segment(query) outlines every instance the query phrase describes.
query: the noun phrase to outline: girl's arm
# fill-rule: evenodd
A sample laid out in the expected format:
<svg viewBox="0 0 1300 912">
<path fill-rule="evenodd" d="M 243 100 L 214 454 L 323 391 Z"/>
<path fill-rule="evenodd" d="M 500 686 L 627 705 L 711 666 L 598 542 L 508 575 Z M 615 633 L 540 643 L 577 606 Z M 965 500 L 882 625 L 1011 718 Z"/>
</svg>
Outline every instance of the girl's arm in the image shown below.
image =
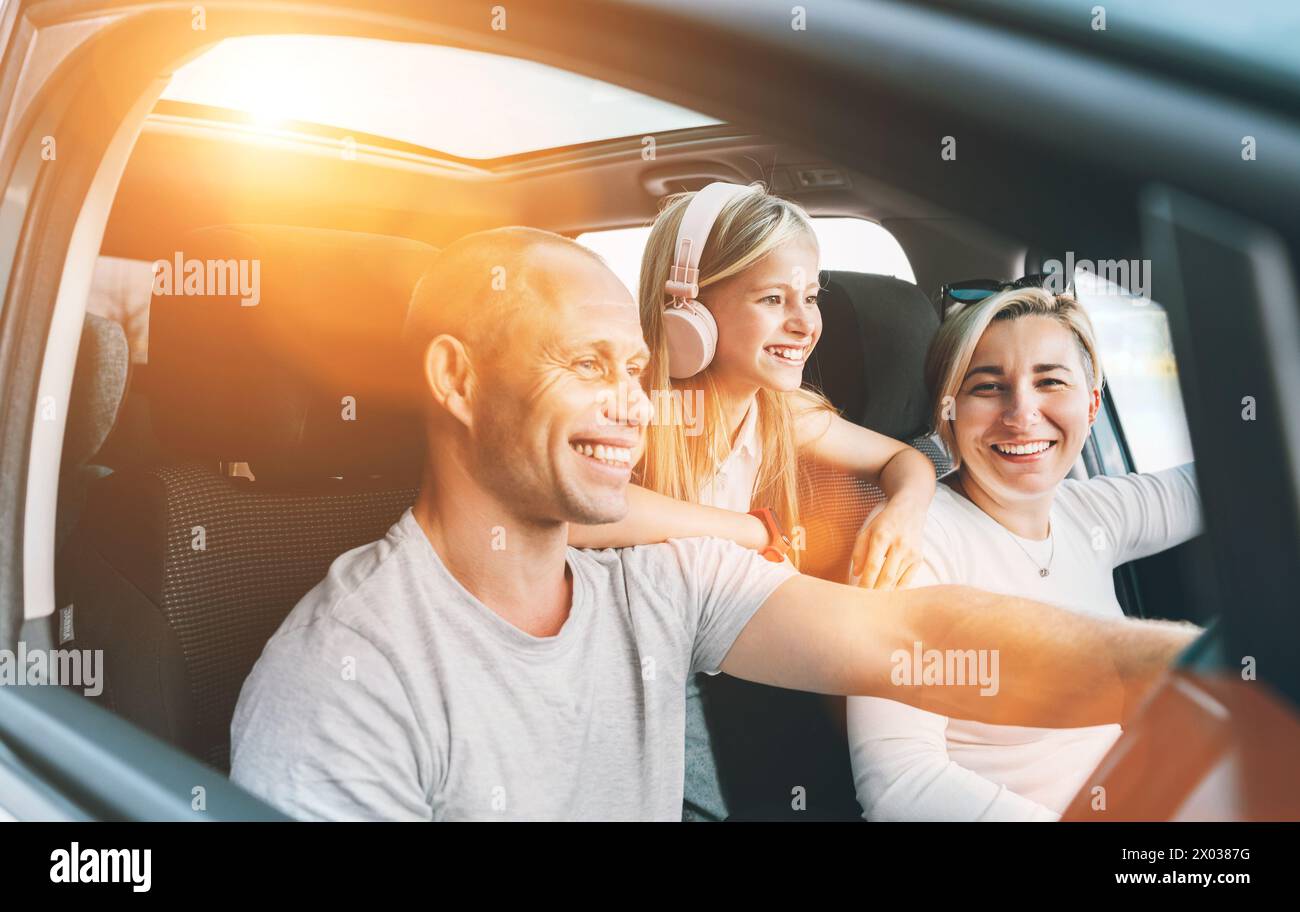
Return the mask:
<svg viewBox="0 0 1300 912">
<path fill-rule="evenodd" d="M 750 514 L 681 501 L 636 485 L 627 487 L 628 514 L 617 522 L 595 525 L 569 524 L 569 545 L 581 548 L 615 548 L 663 542 L 670 538 L 713 537 L 731 540 L 747 548 L 759 550 L 768 544 L 767 530 L 761 520 Z"/>
<path fill-rule="evenodd" d="M 796 439 L 801 452 L 828 466 L 878 484 L 892 502 L 901 500 L 921 503 L 923 509 L 927 508 L 935 490 L 935 472 L 928 458 L 907 444 L 848 421 L 826 408 L 810 395 L 800 392 L 794 396 L 796 420 Z"/>
<path fill-rule="evenodd" d="M 906 444 L 847 421 L 807 394 L 796 394 L 796 438 L 801 452 L 828 466 L 878 484 L 889 501 L 862 529 L 854 546 L 851 572 L 864 587 L 890 589 L 907 583 L 922 563 L 922 537 L 926 514 L 935 489 L 935 470 L 927 457 Z"/>
</svg>

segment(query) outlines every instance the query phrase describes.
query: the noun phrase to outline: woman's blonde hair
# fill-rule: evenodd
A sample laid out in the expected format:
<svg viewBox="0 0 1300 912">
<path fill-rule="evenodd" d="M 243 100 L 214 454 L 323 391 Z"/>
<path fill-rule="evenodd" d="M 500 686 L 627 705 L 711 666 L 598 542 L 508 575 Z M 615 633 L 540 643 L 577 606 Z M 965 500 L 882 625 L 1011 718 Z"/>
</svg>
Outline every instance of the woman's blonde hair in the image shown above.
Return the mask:
<svg viewBox="0 0 1300 912">
<path fill-rule="evenodd" d="M 686 428 L 680 407 L 665 421 L 660 408 L 648 430 L 646 450 L 636 479 L 645 487 L 680 500 L 694 502 L 732 448 L 730 430 L 724 426 L 712 365 L 688 380 L 671 380 L 669 374 L 663 311 L 670 298 L 665 291 L 678 230 L 694 192 L 668 196 L 650 232 L 643 257 L 639 286 L 640 319 L 651 357 L 645 376 L 651 398 L 671 390 L 670 403 L 701 389 L 705 394 L 701 427 Z M 736 195 L 721 210 L 701 254 L 698 287 L 707 307 L 708 288 L 747 269 L 773 250 L 794 241 L 817 241 L 809 217 L 800 206 L 768 193 L 760 184 L 752 192 Z M 755 501 L 772 508 L 787 532 L 797 524 L 798 467 L 794 412 L 789 392 L 757 391 L 757 431 L 763 451 L 753 496 Z M 821 403 L 831 408 L 820 394 L 811 393 Z"/>
<path fill-rule="evenodd" d="M 1078 345 L 1089 389 L 1100 389 L 1103 382 L 1103 370 L 1097 350 L 1094 330 L 1088 315 L 1071 294 L 1054 294 L 1040 287 L 1009 290 L 949 312 L 945 317 L 928 350 L 925 368 L 925 379 L 932 400 L 931 431 L 937 433 L 948 451 L 954 468 L 960 466 L 960 457 L 952 430 L 956 399 L 980 340 L 992 322 L 1014 320 L 1028 316 L 1040 316 L 1054 319 L 1072 332 Z"/>
</svg>

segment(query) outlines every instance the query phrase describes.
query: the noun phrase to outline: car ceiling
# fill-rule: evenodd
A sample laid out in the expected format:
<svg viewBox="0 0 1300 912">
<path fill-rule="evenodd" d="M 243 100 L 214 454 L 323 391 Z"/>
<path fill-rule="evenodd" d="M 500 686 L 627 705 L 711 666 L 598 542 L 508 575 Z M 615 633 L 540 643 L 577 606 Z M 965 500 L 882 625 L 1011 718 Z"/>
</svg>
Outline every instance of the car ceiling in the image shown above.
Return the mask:
<svg viewBox="0 0 1300 912">
<path fill-rule="evenodd" d="M 1008 274 L 1018 267 L 1025 246 L 836 164 L 730 125 L 702 127 L 655 136 L 654 157 L 645 156 L 641 137 L 587 144 L 475 164 L 376 140 L 345 147 L 335 137 L 261 129 L 220 117 L 186 116 L 158 109 L 148 119 L 122 179 L 104 239 L 103 254 L 142 259 L 169 257 L 185 231 L 210 225 L 237 222 L 283 223 L 406 236 L 441 247 L 467 232 L 509 224 L 526 224 L 567 234 L 650 224 L 664 194 L 697 188 L 712 180 L 763 181 L 776 193 L 801 203 L 812 215 L 864 217 L 881 223 L 900 240 L 924 289 L 956 276 Z"/>
</svg>

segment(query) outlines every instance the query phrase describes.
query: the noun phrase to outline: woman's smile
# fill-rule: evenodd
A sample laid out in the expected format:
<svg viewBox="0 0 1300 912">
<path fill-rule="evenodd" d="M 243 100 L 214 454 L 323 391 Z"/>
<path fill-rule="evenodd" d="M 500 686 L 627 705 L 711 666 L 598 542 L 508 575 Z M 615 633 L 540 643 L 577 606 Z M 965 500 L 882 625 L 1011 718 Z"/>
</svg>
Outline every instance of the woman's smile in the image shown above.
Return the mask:
<svg viewBox="0 0 1300 912">
<path fill-rule="evenodd" d="M 1031 440 L 1020 442 L 1013 441 L 991 444 L 991 449 L 1006 461 L 1016 463 L 1023 463 L 1034 462 L 1044 457 L 1049 450 L 1056 446 L 1058 441 L 1054 440 Z"/>
</svg>

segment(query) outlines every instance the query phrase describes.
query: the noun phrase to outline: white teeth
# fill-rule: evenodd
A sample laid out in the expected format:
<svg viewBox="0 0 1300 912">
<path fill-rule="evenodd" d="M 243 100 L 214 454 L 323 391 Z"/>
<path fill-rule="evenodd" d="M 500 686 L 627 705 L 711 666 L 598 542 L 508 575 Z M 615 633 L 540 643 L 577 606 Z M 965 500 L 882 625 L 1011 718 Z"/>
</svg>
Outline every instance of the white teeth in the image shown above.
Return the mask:
<svg viewBox="0 0 1300 912">
<path fill-rule="evenodd" d="M 798 362 L 802 362 L 807 351 L 807 347 L 788 347 L 768 346 L 765 350 L 783 359 Z"/>
<path fill-rule="evenodd" d="M 594 446 L 589 444 L 574 443 L 570 445 L 574 451 L 582 455 L 598 460 L 615 467 L 625 468 L 631 465 L 632 452 L 631 448 L 611 446 L 598 444 Z"/>
<path fill-rule="evenodd" d="M 1038 441 L 1033 443 L 1012 445 L 997 444 L 993 447 L 1000 452 L 1009 455 L 1029 455 L 1038 453 L 1047 449 L 1052 445 L 1052 441 Z"/>
</svg>

